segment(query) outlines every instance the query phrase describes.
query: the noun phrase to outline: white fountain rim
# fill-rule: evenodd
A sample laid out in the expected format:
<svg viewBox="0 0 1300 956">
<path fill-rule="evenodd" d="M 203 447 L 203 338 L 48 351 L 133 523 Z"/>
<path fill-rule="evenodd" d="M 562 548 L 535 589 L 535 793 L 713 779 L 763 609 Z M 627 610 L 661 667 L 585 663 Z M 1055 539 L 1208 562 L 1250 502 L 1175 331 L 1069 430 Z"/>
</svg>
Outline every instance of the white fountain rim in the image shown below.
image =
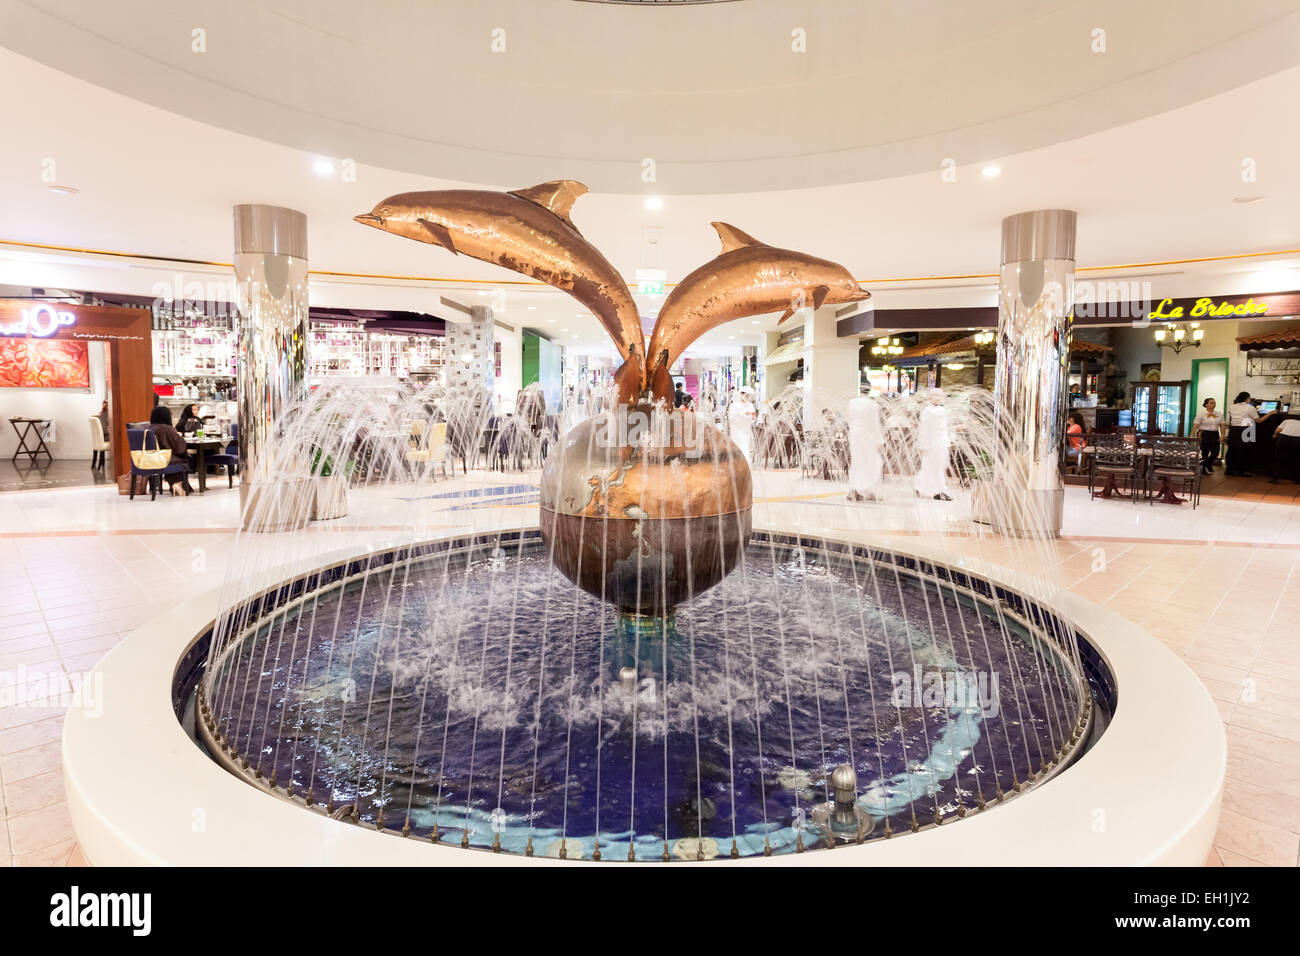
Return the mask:
<svg viewBox="0 0 1300 956">
<path fill-rule="evenodd" d="M 101 713 L 69 708 L 63 734 L 63 764 L 69 811 L 84 855 L 94 865 L 284 866 L 578 865 L 582 863 L 475 851 L 378 834 L 270 796 L 224 770 L 197 747 L 174 716 L 171 695 L 177 662 L 217 616 L 219 589 L 213 589 L 147 622 L 110 651 L 92 671 L 104 675 Z M 1064 774 L 1014 800 L 958 822 L 889 840 L 827 851 L 728 861 L 728 865 L 864 865 L 887 866 L 1037 865 L 1200 865 L 1208 853 L 1217 827 L 1226 763 L 1226 738 L 1218 711 L 1199 679 L 1177 656 L 1132 622 L 1080 596 L 1063 591 L 1058 609 L 1085 634 L 1113 671 L 1120 703 L 1103 737 Z M 999 566 L 890 538 L 825 533 L 818 538 L 871 545 L 964 569 L 987 580 L 1023 590 L 1030 579 Z M 353 551 L 302 561 L 259 576 L 262 587 L 358 555 Z"/>
</svg>

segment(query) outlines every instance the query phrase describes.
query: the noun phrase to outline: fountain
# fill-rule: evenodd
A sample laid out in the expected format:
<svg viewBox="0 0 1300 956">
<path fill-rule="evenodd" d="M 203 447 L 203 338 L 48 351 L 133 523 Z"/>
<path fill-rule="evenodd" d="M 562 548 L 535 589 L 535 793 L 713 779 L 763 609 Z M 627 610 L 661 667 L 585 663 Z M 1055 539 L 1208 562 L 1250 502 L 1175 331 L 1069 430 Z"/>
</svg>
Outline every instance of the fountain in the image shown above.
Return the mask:
<svg viewBox="0 0 1300 956">
<path fill-rule="evenodd" d="M 195 625 L 167 664 L 158 664 L 160 621 L 107 657 L 105 669 L 129 668 L 143 686 L 167 685 L 170 730 L 151 697 L 93 722 L 69 715 L 70 804 L 92 861 L 228 860 L 224 842 L 136 824 L 139 802 L 98 782 L 95 768 L 161 747 L 175 773 L 154 799 L 223 808 L 217 827 L 230 843 L 276 858 L 418 863 L 464 860 L 798 861 L 830 848 L 884 862 L 1034 858 L 1045 851 L 1187 861 L 1209 840 L 1221 777 L 1180 747 L 1132 688 L 1155 685 L 1194 740 L 1222 729 L 1194 675 L 1152 670 L 1178 663 L 1138 629 L 1063 591 L 1044 537 L 1003 538 L 970 521 L 969 503 L 1004 435 L 987 392 L 955 390 L 945 395 L 953 503 L 916 495 L 923 456 L 913 439 L 928 403 L 911 396 L 878 396 L 880 476 L 871 504 L 849 504 L 836 402 L 798 388 L 765 405 L 752 445 L 754 466 L 722 430 L 664 404 L 666 368 L 694 334 L 740 314 L 864 297 L 827 262 L 765 246 L 726 226 L 720 272 L 728 281 L 699 290 L 719 268 L 688 277 L 665 303 L 647 352 L 614 272 L 567 220 L 579 184 L 557 183 L 509 194 L 408 194 L 386 200 L 359 221 L 511 267 L 576 294 L 607 324 L 624 359 L 613 396 L 564 411 L 573 423 L 557 442 L 543 444 L 530 430 L 492 431 L 506 461 L 545 462 L 522 479 L 501 479 L 472 467 L 487 435 L 486 395 L 476 389 L 423 390 L 365 381 L 320 391 L 287 411 L 272 449 L 284 468 L 305 460 L 347 477 L 348 514 L 296 534 L 240 534 L 224 588 L 191 604 Z M 442 426 L 461 466 L 452 478 L 409 457 L 409 439 Z M 1122 807 L 1110 839 L 1053 839 L 1097 805 Z M 1160 748 L 1181 790 L 1125 779 L 1138 751 Z M 987 544 L 999 564 L 935 547 L 952 535 Z M 1035 502 L 1002 492 L 992 508 L 1034 508 Z M 158 743 L 183 727 L 198 746 Z M 494 246 L 470 222 L 500 224 Z M 523 251 L 542 240 L 552 255 L 534 261 Z"/>
</svg>

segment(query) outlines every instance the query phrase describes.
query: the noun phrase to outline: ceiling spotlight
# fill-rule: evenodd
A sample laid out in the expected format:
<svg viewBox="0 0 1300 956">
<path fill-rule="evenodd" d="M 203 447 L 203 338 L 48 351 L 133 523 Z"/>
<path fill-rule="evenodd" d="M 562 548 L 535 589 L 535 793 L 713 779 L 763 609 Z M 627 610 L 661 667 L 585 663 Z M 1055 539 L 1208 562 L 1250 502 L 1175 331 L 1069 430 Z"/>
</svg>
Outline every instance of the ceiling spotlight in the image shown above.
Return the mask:
<svg viewBox="0 0 1300 956">
<path fill-rule="evenodd" d="M 1263 200 L 1265 197 L 1261 195 L 1249 195 L 1245 196 L 1238 196 L 1233 198 L 1232 201 L 1234 204 L 1247 205 L 1256 203 Z"/>
<path fill-rule="evenodd" d="M 980 171 L 985 178 L 995 178 L 1001 174 L 1001 168 L 996 165 L 987 165 Z"/>
<path fill-rule="evenodd" d="M 51 191 L 61 195 L 74 195 L 80 191 L 75 187 L 65 185 L 53 184 L 49 184 L 47 188 Z"/>
<path fill-rule="evenodd" d="M 658 210 L 663 208 L 664 203 L 662 198 L 657 196 L 647 196 L 645 199 L 645 208 L 652 210 Z"/>
<path fill-rule="evenodd" d="M 528 306 L 527 309 L 530 310 L 536 310 L 537 307 L 535 306 Z"/>
<path fill-rule="evenodd" d="M 333 176 L 335 171 L 334 163 L 326 159 L 318 159 L 313 162 L 313 170 L 319 175 L 323 177 Z"/>
</svg>

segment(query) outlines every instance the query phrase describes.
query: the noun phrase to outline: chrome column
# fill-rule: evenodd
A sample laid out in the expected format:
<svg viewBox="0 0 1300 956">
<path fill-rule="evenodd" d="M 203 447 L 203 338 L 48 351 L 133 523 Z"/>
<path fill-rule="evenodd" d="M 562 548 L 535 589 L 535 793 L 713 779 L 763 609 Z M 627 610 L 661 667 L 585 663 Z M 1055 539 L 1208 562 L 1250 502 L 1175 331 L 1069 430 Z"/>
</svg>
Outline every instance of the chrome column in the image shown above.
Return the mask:
<svg viewBox="0 0 1300 956">
<path fill-rule="evenodd" d="M 1064 492 L 1059 463 L 1065 424 L 1075 265 L 1076 212 L 1068 210 L 1039 210 L 1006 217 L 1002 223 L 995 394 L 997 445 L 994 451 L 997 492 L 989 497 L 993 527 L 1010 534 L 1059 534 L 1062 523 Z"/>
<path fill-rule="evenodd" d="M 241 499 L 244 527 L 249 530 L 282 530 L 302 526 L 310 515 L 308 463 L 299 459 L 276 461 L 275 425 L 287 407 L 307 396 L 309 364 L 307 222 L 304 213 L 281 207 L 251 204 L 234 206 L 234 260 L 239 314 L 237 378 Z"/>
</svg>

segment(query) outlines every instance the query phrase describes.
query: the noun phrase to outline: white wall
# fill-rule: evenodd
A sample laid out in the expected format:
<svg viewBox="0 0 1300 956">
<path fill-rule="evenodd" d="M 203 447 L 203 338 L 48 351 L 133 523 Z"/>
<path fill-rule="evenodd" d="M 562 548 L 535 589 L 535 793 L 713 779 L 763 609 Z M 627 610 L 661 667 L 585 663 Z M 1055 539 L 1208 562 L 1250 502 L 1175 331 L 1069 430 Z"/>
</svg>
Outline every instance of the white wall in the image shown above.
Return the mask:
<svg viewBox="0 0 1300 956">
<path fill-rule="evenodd" d="M 90 389 L 83 390 L 38 388 L 26 389 L 0 388 L 0 416 L 3 420 L 0 435 L 0 460 L 8 461 L 17 449 L 18 435 L 8 420 L 12 417 L 49 418 L 55 423 L 56 441 L 47 443 L 51 454 L 58 459 L 85 459 L 89 466 L 90 448 L 89 416 L 97 414 L 106 395 L 106 376 L 105 345 L 100 342 L 89 342 Z M 17 463 L 24 464 L 29 460 L 23 455 Z"/>
</svg>

